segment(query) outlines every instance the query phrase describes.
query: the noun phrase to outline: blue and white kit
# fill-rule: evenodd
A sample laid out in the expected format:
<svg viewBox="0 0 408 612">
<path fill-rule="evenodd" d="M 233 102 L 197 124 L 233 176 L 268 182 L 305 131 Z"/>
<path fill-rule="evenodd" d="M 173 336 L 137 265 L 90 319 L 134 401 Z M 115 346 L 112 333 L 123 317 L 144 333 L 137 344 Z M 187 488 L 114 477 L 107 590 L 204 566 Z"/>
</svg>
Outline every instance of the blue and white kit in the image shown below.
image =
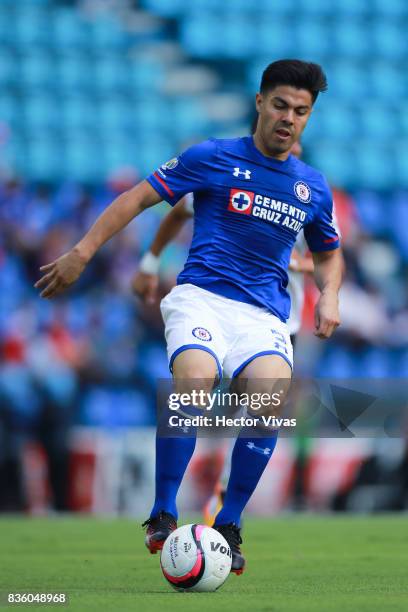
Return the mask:
<svg viewBox="0 0 408 612">
<path fill-rule="evenodd" d="M 237 375 L 247 363 L 260 354 L 279 354 L 292 365 L 292 349 L 286 324 L 290 310 L 290 299 L 287 291 L 289 259 L 298 234 L 303 229 L 307 245 L 313 253 L 339 248 L 339 238 L 333 223 L 331 192 L 323 175 L 290 154 L 285 162 L 265 156 L 256 148 L 252 136 L 225 140 L 210 139 L 189 149 L 163 165 L 147 179 L 156 191 L 173 206 L 188 192 L 194 193 L 194 233 L 187 261 L 177 280 L 177 285 L 162 303 L 170 363 L 185 348 L 201 348 L 213 354 L 219 367 L 228 376 Z M 243 319 L 232 312 L 237 307 L 253 321 L 257 320 L 257 332 L 247 335 L 243 348 Z M 189 294 L 194 306 L 189 307 L 180 297 Z M 212 297 L 216 300 L 210 310 L 208 304 Z M 221 343 L 220 333 L 227 337 Z M 229 309 L 231 316 L 225 316 Z"/>
</svg>

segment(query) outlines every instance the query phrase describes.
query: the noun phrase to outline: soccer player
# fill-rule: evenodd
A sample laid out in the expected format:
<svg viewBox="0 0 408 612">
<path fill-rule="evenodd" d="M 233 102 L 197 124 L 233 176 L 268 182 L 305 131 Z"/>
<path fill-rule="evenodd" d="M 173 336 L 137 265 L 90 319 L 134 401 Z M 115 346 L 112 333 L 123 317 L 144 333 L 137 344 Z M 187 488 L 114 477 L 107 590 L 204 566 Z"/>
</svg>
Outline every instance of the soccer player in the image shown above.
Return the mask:
<svg viewBox="0 0 408 612">
<path fill-rule="evenodd" d="M 188 194 L 180 200 L 162 220 L 150 247 L 141 259 L 138 270 L 133 277 L 131 283 L 133 291 L 148 305 L 154 303 L 158 297 L 160 255 L 165 247 L 175 238 L 187 221 L 192 219 L 194 214 L 194 204 L 192 194 Z M 307 246 L 302 230 L 298 234 L 289 262 L 287 290 L 289 294 L 291 303 L 290 316 L 287 325 L 292 345 L 295 348 L 296 335 L 300 329 L 304 299 L 304 274 L 313 272 L 313 260 L 306 255 Z M 225 495 L 230 469 L 230 460 L 231 449 L 225 449 L 224 464 L 220 479 L 215 486 L 213 494 L 203 508 L 205 524 L 212 525 L 216 515 L 221 508 Z M 300 142 L 295 142 L 290 150 L 291 154 L 300 159 L 302 154 L 302 147 Z M 252 134 L 256 131 L 257 117 L 252 128 Z"/>
<path fill-rule="evenodd" d="M 326 181 L 319 172 L 290 155 L 292 144 L 299 140 L 319 93 L 327 88 L 324 72 L 319 65 L 298 60 L 281 60 L 268 65 L 262 76 L 260 92 L 256 94 L 257 128 L 254 136 L 223 140 L 211 139 L 194 146 L 162 166 L 146 180 L 115 199 L 81 240 L 67 253 L 41 269 L 44 275 L 36 284 L 44 298 L 51 298 L 76 281 L 96 251 L 138 214 L 165 198 L 173 206 L 185 194 L 193 192 L 195 217 L 193 239 L 188 258 L 177 284 L 161 303 L 170 364 L 177 389 L 185 390 L 189 380 L 193 391 L 197 386 L 194 381 L 201 381 L 201 390 L 210 393 L 217 377 L 223 375 L 246 385 L 246 393 L 276 393 L 276 380 L 291 380 L 292 348 L 286 324 L 289 314 L 289 297 L 286 290 L 289 259 L 298 233 L 303 228 L 308 246 L 313 255 L 315 280 L 320 292 L 315 311 L 315 335 L 328 339 L 339 324 L 338 297 L 342 274 L 342 262 L 338 237 L 332 223 L 332 197 Z M 231 461 L 231 472 L 223 506 L 213 526 L 228 540 L 232 554 L 232 572 L 241 573 L 246 563 L 240 549 L 240 517 L 266 466 L 276 444 L 276 429 L 259 432 L 256 427 L 243 427 L 235 443 Z M 146 543 L 151 552 L 158 550 L 175 527 L 177 518 L 176 495 L 195 447 L 194 432 L 191 428 L 190 435 L 156 436 L 156 497 L 147 525 Z M 276 408 L 271 404 L 269 415 L 276 414 Z"/>
</svg>

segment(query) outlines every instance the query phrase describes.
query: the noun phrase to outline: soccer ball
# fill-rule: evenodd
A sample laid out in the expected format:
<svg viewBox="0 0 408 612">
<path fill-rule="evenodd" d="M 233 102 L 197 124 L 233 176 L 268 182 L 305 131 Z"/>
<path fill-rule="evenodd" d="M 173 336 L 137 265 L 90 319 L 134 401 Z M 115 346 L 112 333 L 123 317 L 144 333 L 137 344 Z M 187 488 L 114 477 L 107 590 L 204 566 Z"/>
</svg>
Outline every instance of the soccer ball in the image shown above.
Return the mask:
<svg viewBox="0 0 408 612">
<path fill-rule="evenodd" d="M 161 566 L 163 574 L 169 583 L 177 590 L 191 592 L 209 592 L 217 590 L 225 581 L 230 573 L 232 559 L 230 548 L 224 537 L 217 531 L 207 526 L 195 524 L 189 524 L 181 527 L 172 532 L 165 541 L 161 554 Z"/>
</svg>

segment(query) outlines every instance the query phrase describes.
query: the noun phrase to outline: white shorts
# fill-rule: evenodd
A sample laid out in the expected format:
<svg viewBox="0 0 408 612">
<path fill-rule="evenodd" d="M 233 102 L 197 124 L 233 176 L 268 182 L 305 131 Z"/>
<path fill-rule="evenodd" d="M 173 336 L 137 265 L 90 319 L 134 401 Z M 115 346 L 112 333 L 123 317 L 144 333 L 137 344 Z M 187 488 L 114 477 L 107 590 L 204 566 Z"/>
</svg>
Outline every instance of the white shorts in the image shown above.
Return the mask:
<svg viewBox="0 0 408 612">
<path fill-rule="evenodd" d="M 248 363 L 258 356 L 269 354 L 278 354 L 293 368 L 293 350 L 287 326 L 271 313 L 259 307 L 223 297 L 190 284 L 183 284 L 175 286 L 161 302 L 161 310 L 164 322 L 170 371 L 175 357 L 185 349 L 196 348 L 209 352 L 216 359 L 220 380 L 223 374 L 228 378 L 236 377 Z"/>
</svg>

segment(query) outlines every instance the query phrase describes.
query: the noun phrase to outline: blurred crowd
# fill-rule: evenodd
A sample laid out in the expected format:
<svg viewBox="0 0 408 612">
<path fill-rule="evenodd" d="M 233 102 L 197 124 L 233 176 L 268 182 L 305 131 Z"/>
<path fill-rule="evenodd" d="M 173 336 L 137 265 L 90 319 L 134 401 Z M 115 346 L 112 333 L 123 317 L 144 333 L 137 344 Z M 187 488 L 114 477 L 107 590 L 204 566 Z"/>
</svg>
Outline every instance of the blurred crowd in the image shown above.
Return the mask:
<svg viewBox="0 0 408 612">
<path fill-rule="evenodd" d="M 52 301 L 42 300 L 33 286 L 39 275 L 39 267 L 53 260 L 72 246 L 113 198 L 138 180 L 136 171 L 126 168 L 111 176 L 107 183 L 91 187 L 69 182 L 56 185 L 28 184 L 13 175 L 0 182 L 0 467 L 0 491 L 7 491 L 4 481 L 18 482 L 19 453 L 27 438 L 41 442 L 50 462 L 50 478 L 54 480 L 56 508 L 66 507 L 64 486 L 68 459 L 68 432 L 71 425 L 101 426 L 108 429 L 126 426 L 154 425 L 155 421 L 157 379 L 167 377 L 168 371 L 159 304 L 147 308 L 131 294 L 130 280 L 168 205 L 162 204 L 136 218 L 123 233 L 107 244 L 93 260 L 80 282 L 65 295 Z M 303 338 L 297 353 L 297 373 L 341 378 L 406 376 L 408 372 L 408 295 L 406 282 L 407 264 L 404 251 L 385 233 L 372 238 L 366 231 L 358 200 L 335 188 L 336 211 L 343 239 L 347 273 L 341 296 L 342 325 L 331 342 L 322 342 L 313 337 L 313 309 L 316 293 L 312 279 L 307 283 Z M 191 234 L 191 225 L 164 252 L 161 273 L 163 295 L 171 288 L 184 261 Z M 15 489 L 10 500 L 2 500 L 6 508 L 18 506 L 19 492 Z"/>
</svg>

